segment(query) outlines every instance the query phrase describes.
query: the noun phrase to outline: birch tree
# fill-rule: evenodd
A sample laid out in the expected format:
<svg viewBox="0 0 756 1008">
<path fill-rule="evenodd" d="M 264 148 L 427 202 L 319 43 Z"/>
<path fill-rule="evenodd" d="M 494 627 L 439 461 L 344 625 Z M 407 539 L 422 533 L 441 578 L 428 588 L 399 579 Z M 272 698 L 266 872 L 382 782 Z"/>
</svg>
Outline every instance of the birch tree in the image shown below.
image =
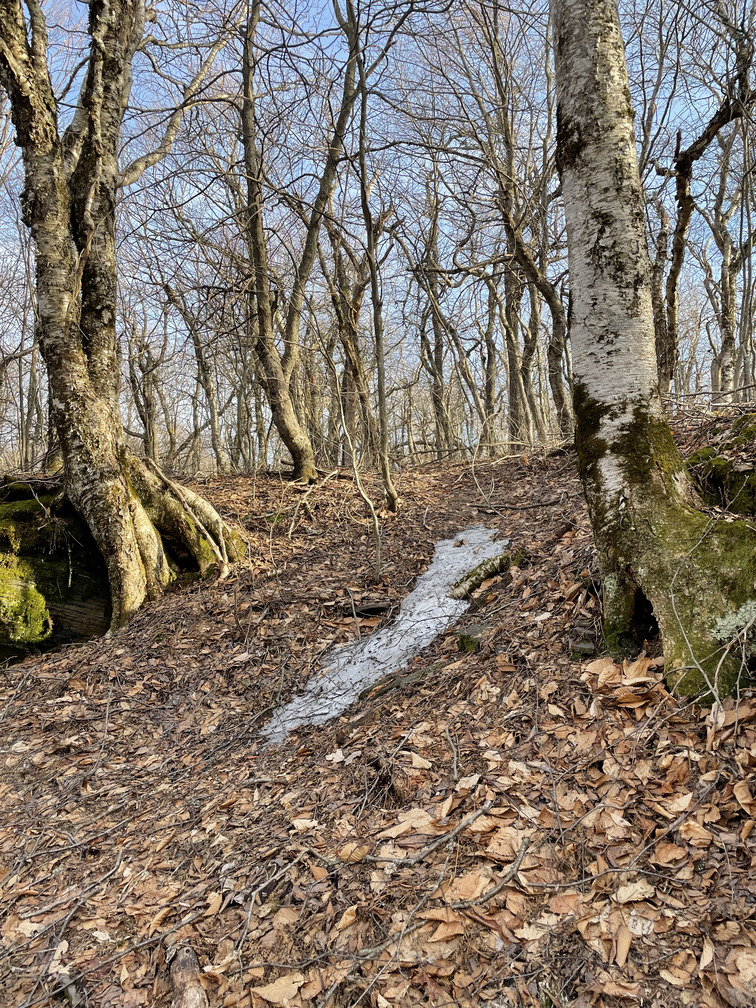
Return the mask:
<svg viewBox="0 0 756 1008">
<path fill-rule="evenodd" d="M 697 509 L 697 502 L 662 408 L 656 362 L 650 262 L 644 231 L 644 211 L 627 78 L 616 0 L 552 0 L 555 28 L 555 61 L 558 107 L 557 158 L 563 186 L 573 309 L 571 332 L 579 462 L 603 573 L 606 640 L 616 649 L 633 630 L 643 603 L 650 603 L 661 631 L 668 680 L 681 692 L 717 697 L 734 686 L 753 640 L 756 621 L 756 532 L 743 522 L 714 521 Z"/>
<path fill-rule="evenodd" d="M 8 97 L 25 176 L 22 207 L 35 249 L 39 341 L 48 376 L 52 415 L 64 460 L 66 493 L 89 526 L 105 560 L 110 581 L 114 627 L 126 621 L 146 599 L 160 596 L 173 576 L 160 533 L 167 534 L 179 549 L 193 557 L 202 572 L 221 571 L 240 553 L 240 542 L 205 500 L 168 480 L 154 464 L 140 458 L 127 448 L 119 413 L 119 369 L 116 348 L 116 292 L 115 221 L 117 193 L 166 155 L 179 129 L 183 111 L 199 90 L 223 39 L 212 42 L 198 73 L 184 86 L 182 100 L 168 119 L 160 142 L 124 168 L 118 164 L 122 127 L 129 103 L 134 55 L 147 44 L 145 24 L 156 15 L 147 11 L 144 0 L 90 0 L 83 59 L 67 86 L 81 82 L 73 113 L 64 128 L 59 121 L 60 97 L 53 88 L 47 25 L 40 0 L 0 0 L 0 82 Z M 73 24 L 68 41 L 72 44 L 80 26 Z"/>
</svg>

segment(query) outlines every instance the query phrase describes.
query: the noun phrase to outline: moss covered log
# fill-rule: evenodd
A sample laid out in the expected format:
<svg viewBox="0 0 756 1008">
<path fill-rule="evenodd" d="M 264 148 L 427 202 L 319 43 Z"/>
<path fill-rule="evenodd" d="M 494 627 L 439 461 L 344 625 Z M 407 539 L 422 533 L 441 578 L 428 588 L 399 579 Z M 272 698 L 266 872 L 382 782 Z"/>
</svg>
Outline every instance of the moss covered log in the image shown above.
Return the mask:
<svg viewBox="0 0 756 1008">
<path fill-rule="evenodd" d="M 483 561 L 462 578 L 457 581 L 449 592 L 450 597 L 456 599 L 462 599 L 467 597 L 481 585 L 487 578 L 507 572 L 512 563 L 512 553 L 508 550 L 498 555 Z"/>
</svg>

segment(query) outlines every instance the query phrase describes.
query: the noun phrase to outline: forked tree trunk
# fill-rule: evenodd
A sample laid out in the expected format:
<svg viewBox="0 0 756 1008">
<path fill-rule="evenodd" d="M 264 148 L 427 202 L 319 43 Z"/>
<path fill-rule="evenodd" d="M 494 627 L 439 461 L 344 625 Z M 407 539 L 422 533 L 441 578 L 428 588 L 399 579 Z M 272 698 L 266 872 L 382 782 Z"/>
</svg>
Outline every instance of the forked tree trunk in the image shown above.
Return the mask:
<svg viewBox="0 0 756 1008">
<path fill-rule="evenodd" d="M 633 630 L 643 597 L 651 604 L 661 632 L 668 679 L 680 693 L 717 696 L 732 688 L 746 659 L 756 620 L 756 533 L 742 522 L 715 522 L 699 510 L 661 405 L 656 364 L 650 265 L 644 233 L 643 207 L 622 38 L 615 0 L 551 0 L 556 26 L 556 67 L 558 102 L 558 158 L 565 203 L 573 310 L 571 330 L 579 460 L 604 579 L 605 625 L 608 644 L 616 646 Z"/>
<path fill-rule="evenodd" d="M 160 532 L 167 534 L 179 559 L 192 558 L 202 573 L 221 572 L 242 553 L 242 543 L 207 502 L 164 477 L 154 465 L 139 459 L 125 446 L 118 408 L 118 366 L 116 335 L 115 201 L 120 178 L 117 160 L 121 123 L 129 95 L 131 58 L 142 40 L 145 15 L 144 0 L 91 0 L 89 14 L 90 54 L 75 114 L 66 132 L 60 136 L 46 59 L 46 32 L 42 8 L 30 3 L 28 24 L 19 0 L 0 0 L 3 45 L 0 49 L 0 80 L 10 99 L 12 117 L 25 168 L 24 217 L 35 246 L 39 341 L 48 374 L 51 418 L 60 441 L 67 494 L 88 525 L 105 560 L 110 583 L 114 627 L 125 622 L 147 598 L 159 597 L 173 575 Z"/>
<path fill-rule="evenodd" d="M 39 198 L 30 224 L 37 252 L 37 292 L 40 321 L 40 344 L 48 371 L 52 417 L 60 442 L 68 497 L 87 523 L 106 562 L 111 590 L 113 626 L 122 625 L 146 599 L 159 597 L 173 577 L 160 534 L 165 534 L 177 553 L 193 559 L 202 574 L 225 573 L 229 564 L 244 552 L 240 537 L 228 529 L 208 502 L 164 477 L 153 463 L 139 458 L 125 446 L 113 382 L 97 379 L 117 372 L 114 333 L 106 320 L 98 331 L 90 321 L 90 346 L 97 345 L 97 369 L 92 373 L 92 359 L 80 344 L 76 323 L 83 310 L 75 304 L 76 276 L 70 241 L 58 213 L 44 213 Z M 93 300 L 97 294 L 101 313 L 116 311 L 108 290 L 90 284 L 89 295 Z"/>
</svg>

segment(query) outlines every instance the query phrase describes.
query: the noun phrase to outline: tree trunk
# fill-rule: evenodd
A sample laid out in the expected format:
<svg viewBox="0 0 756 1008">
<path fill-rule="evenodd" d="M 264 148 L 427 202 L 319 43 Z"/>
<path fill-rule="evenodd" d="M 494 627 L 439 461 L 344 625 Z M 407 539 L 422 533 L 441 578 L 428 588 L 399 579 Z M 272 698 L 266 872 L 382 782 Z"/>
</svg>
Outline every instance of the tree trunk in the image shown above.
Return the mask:
<svg viewBox="0 0 756 1008">
<path fill-rule="evenodd" d="M 695 508 L 695 498 L 663 412 L 658 387 L 651 289 L 651 270 L 645 238 L 643 208 L 622 39 L 615 0 L 552 0 L 556 29 L 556 63 L 558 106 L 558 160 L 565 202 L 573 312 L 571 331 L 579 461 L 604 579 L 605 629 L 608 644 L 617 647 L 632 631 L 644 635 L 639 623 L 644 603 L 650 603 L 661 633 L 669 682 L 682 693 L 717 697 L 734 686 L 743 667 L 756 617 L 756 533 L 742 522 L 715 522 Z"/>
<path fill-rule="evenodd" d="M 253 283 L 249 298 L 254 300 L 257 331 L 255 349 L 260 365 L 260 375 L 271 411 L 273 423 L 293 460 L 293 480 L 316 482 L 318 475 L 311 443 L 296 413 L 290 389 L 293 368 L 285 368 L 283 359 L 276 346 L 267 247 L 263 215 L 262 164 L 257 141 L 257 128 L 255 118 L 254 64 L 254 38 L 260 14 L 260 3 L 255 3 L 245 29 L 243 57 L 243 89 L 241 117 L 241 129 L 247 192 L 245 232 L 253 269 Z M 290 347 L 289 355 L 295 351 Z"/>
<path fill-rule="evenodd" d="M 18 0 L 0 0 L 4 44 L 0 51 L 0 81 L 7 93 L 25 172 L 23 212 L 35 246 L 39 342 L 48 375 L 51 418 L 60 441 L 67 496 L 88 525 L 106 563 L 112 598 L 112 626 L 122 625 L 146 599 L 160 596 L 173 575 L 159 531 L 171 537 L 179 552 L 191 556 L 202 572 L 222 571 L 243 551 L 240 537 L 230 531 L 208 503 L 166 479 L 125 447 L 118 407 L 118 362 L 116 334 L 115 202 L 120 178 L 117 161 L 121 125 L 130 90 L 132 57 L 142 40 L 145 12 L 143 0 L 92 0 L 89 12 L 90 52 L 75 114 L 65 134 L 60 135 L 46 58 L 46 29 L 41 8 L 31 4 L 28 25 Z"/>
</svg>

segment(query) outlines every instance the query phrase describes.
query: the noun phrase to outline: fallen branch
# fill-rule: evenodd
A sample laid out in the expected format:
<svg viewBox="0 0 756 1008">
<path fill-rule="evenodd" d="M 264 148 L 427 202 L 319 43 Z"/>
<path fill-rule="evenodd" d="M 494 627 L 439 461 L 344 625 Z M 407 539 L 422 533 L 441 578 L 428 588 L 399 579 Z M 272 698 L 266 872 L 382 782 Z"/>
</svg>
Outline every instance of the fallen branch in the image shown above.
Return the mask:
<svg viewBox="0 0 756 1008">
<path fill-rule="evenodd" d="M 188 946 L 180 949 L 174 956 L 170 969 L 170 977 L 173 990 L 173 997 L 171 1008 L 208 1008 L 208 1000 L 200 981 L 200 971 L 196 953 Z"/>
<path fill-rule="evenodd" d="M 506 551 L 498 555 L 483 561 L 466 575 L 455 583 L 449 592 L 449 596 L 454 599 L 462 599 L 468 596 L 488 578 L 508 570 L 512 561 L 511 551 Z"/>
</svg>

